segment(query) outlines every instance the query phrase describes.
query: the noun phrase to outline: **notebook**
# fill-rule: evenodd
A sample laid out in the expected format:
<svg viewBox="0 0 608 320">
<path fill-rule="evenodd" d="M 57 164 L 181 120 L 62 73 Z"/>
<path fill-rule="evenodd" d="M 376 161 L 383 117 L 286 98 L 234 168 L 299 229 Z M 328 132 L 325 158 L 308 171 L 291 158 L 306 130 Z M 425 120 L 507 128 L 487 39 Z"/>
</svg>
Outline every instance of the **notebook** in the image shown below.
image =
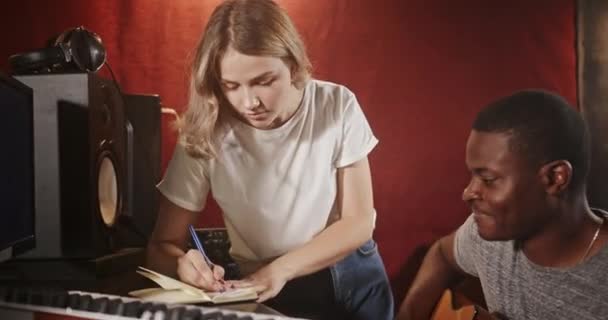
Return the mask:
<svg viewBox="0 0 608 320">
<path fill-rule="evenodd" d="M 257 291 L 253 288 L 241 288 L 229 289 L 223 292 L 206 292 L 198 288 L 159 273 L 140 266 L 136 272 L 158 284 L 161 288 L 150 288 L 132 291 L 129 294 L 142 300 L 160 302 L 170 304 L 176 304 L 209 303 L 216 304 L 243 301 L 258 299 Z"/>
</svg>

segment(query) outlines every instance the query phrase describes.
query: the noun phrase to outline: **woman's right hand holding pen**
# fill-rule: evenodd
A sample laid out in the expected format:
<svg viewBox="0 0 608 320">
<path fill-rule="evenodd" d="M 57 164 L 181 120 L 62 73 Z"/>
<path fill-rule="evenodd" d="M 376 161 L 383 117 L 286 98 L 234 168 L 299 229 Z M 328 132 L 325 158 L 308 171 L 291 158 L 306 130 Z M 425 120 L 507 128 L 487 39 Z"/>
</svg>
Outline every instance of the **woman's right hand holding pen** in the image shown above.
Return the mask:
<svg viewBox="0 0 608 320">
<path fill-rule="evenodd" d="M 178 258 L 177 263 L 177 274 L 182 281 L 205 290 L 214 291 L 222 291 L 226 289 L 224 278 L 225 271 L 221 266 L 214 264 L 208 264 L 200 251 L 195 249 L 190 249 L 185 254 Z"/>
</svg>

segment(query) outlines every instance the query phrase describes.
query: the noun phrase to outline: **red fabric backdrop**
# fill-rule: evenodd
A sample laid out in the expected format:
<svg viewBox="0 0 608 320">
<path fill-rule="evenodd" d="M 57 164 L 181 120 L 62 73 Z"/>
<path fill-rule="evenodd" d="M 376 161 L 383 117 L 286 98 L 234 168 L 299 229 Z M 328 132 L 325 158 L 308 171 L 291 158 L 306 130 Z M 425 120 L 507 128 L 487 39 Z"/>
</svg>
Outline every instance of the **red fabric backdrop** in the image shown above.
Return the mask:
<svg viewBox="0 0 608 320">
<path fill-rule="evenodd" d="M 410 280 L 421 248 L 454 229 L 468 213 L 459 196 L 469 177 L 464 165 L 464 146 L 472 118 L 478 109 L 490 100 L 518 89 L 534 87 L 555 90 L 572 102 L 576 102 L 574 0 L 513 1 L 389 0 L 365 1 L 339 0 L 278 0 L 292 16 L 307 43 L 317 77 L 345 84 L 356 93 L 380 143 L 370 156 L 378 216 L 376 236 L 399 302 Z M 21 0 L 2 4 L 0 36 L 0 69 L 7 71 L 7 57 L 11 54 L 42 47 L 47 39 L 67 28 L 82 25 L 98 33 L 104 41 L 108 52 L 108 60 L 124 90 L 133 93 L 158 93 L 166 105 L 182 111 L 185 103 L 188 59 L 210 13 L 219 0 L 149 0 L 47 1 Z M 168 130 L 168 116 L 164 121 L 163 146 L 163 169 L 169 159 L 176 136 Z M 213 206 L 200 219 L 200 226 L 216 226 L 222 224 L 217 208 Z"/>
</svg>

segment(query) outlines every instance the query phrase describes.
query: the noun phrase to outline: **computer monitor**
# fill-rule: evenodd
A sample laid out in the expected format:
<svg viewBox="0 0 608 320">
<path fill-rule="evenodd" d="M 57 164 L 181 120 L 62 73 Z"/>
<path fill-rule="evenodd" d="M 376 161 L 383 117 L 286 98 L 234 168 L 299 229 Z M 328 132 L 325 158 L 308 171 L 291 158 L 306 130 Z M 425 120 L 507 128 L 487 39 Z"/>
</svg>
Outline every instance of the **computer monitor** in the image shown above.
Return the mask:
<svg viewBox="0 0 608 320">
<path fill-rule="evenodd" d="M 18 256 L 35 247 L 35 214 L 34 157 L 33 106 L 33 93 L 32 89 L 10 76 L 0 73 L 0 147 L 1 151 L 0 162 L 0 262 Z"/>
</svg>

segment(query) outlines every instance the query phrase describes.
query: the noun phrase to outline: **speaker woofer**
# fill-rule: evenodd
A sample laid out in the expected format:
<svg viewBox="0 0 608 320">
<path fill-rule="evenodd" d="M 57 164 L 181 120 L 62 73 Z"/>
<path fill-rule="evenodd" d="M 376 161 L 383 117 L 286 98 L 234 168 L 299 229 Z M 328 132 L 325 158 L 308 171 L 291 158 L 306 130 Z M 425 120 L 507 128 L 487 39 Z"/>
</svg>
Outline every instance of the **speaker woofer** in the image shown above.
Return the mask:
<svg viewBox="0 0 608 320">
<path fill-rule="evenodd" d="M 115 159 L 109 150 L 104 150 L 98 155 L 97 176 L 97 189 L 98 211 L 105 226 L 112 227 L 116 222 L 121 210 L 122 205 L 121 188 L 121 184 L 118 178 L 118 170 Z M 104 145 L 105 141 L 101 144 Z"/>
</svg>

